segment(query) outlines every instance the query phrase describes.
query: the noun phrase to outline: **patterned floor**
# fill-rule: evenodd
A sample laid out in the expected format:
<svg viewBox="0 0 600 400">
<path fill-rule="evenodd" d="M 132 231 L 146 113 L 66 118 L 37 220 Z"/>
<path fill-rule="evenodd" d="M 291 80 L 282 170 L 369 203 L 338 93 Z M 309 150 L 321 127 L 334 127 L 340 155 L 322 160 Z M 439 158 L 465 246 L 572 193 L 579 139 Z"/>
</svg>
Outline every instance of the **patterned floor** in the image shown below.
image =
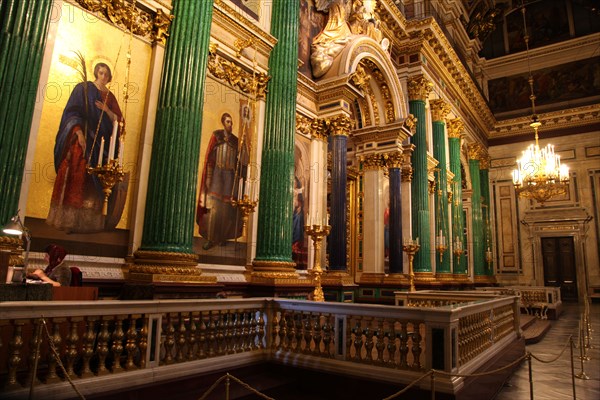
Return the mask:
<svg viewBox="0 0 600 400">
<path fill-rule="evenodd" d="M 573 334 L 573 339 L 576 343 L 579 338 L 579 320 L 583 307 L 567 303 L 564 308 L 564 312 L 557 321 L 552 321 L 552 326 L 541 341 L 527 346 L 527 351 L 541 360 L 546 361 L 558 360 L 548 363 L 541 362 L 533 358 L 532 363 L 533 397 L 530 390 L 529 369 L 527 361 L 522 364 L 495 398 L 495 400 L 553 400 L 574 399 L 573 390 L 570 355 L 568 344 L 569 336 Z M 591 331 L 589 335 L 591 339 L 591 348 L 587 348 L 585 355 L 591 359 L 581 363 L 579 349 L 574 349 L 574 374 L 579 375 L 583 370 L 589 379 L 585 380 L 575 378 L 575 385 L 576 399 L 587 400 L 600 400 L 600 304 L 592 304 L 590 308 Z M 564 347 L 564 353 L 558 357 Z"/>
</svg>

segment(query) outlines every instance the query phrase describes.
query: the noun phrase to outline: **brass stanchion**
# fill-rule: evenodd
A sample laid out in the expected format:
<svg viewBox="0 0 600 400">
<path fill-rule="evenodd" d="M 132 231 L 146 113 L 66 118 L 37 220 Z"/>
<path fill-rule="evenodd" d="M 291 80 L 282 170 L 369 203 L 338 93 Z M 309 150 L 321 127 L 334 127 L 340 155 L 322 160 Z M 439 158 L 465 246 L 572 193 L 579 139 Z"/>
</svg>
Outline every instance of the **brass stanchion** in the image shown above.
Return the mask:
<svg viewBox="0 0 600 400">
<path fill-rule="evenodd" d="M 575 378 L 574 366 L 573 349 L 574 345 L 573 339 L 571 334 L 569 337 L 570 356 L 571 374 L 571 375 L 573 394 L 573 399 L 576 400 L 576 391 Z"/>
<path fill-rule="evenodd" d="M 589 378 L 585 372 L 584 369 L 584 360 L 588 359 L 589 360 L 585 354 L 585 349 L 582 328 L 583 330 L 582 321 L 580 318 L 579 325 L 579 343 L 580 357 L 579 357 L 581 365 L 581 371 L 580 373 L 576 375 L 576 378 L 584 380 L 589 380 Z"/>
<path fill-rule="evenodd" d="M 403 251 L 407 253 L 409 262 L 409 285 L 410 285 L 409 289 L 410 293 L 415 291 L 414 278 L 413 262 L 415 254 L 419 251 L 420 247 L 419 242 L 419 238 L 416 238 L 416 240 L 410 239 L 406 239 L 403 246 Z"/>
<path fill-rule="evenodd" d="M 532 358 L 530 353 L 528 353 L 527 356 L 529 373 L 530 393 L 530 399 L 532 400 L 534 399 L 534 395 L 532 371 Z"/>
<path fill-rule="evenodd" d="M 431 376 L 431 400 L 435 400 L 435 370 L 433 370 Z"/>
</svg>

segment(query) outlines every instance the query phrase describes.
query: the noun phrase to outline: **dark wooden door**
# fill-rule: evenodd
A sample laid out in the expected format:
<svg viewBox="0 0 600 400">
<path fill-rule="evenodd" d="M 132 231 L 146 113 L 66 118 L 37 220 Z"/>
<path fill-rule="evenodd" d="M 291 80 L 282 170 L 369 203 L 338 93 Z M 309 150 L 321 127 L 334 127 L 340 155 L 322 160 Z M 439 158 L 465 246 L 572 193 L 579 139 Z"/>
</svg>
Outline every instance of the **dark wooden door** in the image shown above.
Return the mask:
<svg viewBox="0 0 600 400">
<path fill-rule="evenodd" d="M 574 242 L 572 237 L 548 237 L 546 238 L 541 238 L 543 263 L 544 269 L 544 278 L 545 286 L 557 286 L 561 288 L 561 297 L 563 301 L 577 301 L 577 286 L 574 247 Z"/>
</svg>

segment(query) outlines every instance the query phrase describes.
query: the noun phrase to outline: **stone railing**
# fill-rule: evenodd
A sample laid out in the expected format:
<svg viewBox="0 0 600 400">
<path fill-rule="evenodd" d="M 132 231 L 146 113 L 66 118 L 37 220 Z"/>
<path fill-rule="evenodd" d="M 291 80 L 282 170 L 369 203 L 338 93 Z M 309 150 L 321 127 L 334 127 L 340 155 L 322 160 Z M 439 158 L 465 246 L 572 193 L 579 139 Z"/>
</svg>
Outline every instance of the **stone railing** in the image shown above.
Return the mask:
<svg viewBox="0 0 600 400">
<path fill-rule="evenodd" d="M 543 286 L 506 286 L 504 287 L 487 287 L 477 288 L 477 290 L 482 291 L 499 294 L 517 294 L 520 298 L 521 308 L 525 313 L 537 316 L 542 319 L 557 319 L 562 312 L 562 301 L 559 287 Z"/>
<path fill-rule="evenodd" d="M 0 389 L 5 399 L 28 398 L 30 390 L 35 391 L 35 398 L 73 398 L 76 390 L 86 396 L 109 391 L 117 392 L 141 385 L 217 372 L 268 361 L 352 376 L 369 377 L 405 385 L 432 368 L 451 374 L 471 373 L 520 339 L 517 297 L 487 298 L 460 305 L 425 308 L 312 302 L 259 298 L 247 299 L 142 301 L 48 302 L 0 302 Z M 436 390 L 452 394 L 464 384 L 463 378 L 436 378 Z"/>
</svg>

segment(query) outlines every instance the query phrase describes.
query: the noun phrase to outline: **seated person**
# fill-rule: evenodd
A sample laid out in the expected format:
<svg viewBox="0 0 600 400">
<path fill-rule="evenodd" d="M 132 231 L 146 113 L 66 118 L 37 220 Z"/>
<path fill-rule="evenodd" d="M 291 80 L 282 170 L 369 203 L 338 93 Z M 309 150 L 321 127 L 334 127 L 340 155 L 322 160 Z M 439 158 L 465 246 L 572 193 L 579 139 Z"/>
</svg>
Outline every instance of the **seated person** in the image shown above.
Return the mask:
<svg viewBox="0 0 600 400">
<path fill-rule="evenodd" d="M 70 286 L 71 280 L 71 270 L 64 260 L 66 256 L 66 251 L 63 247 L 53 244 L 51 244 L 46 247 L 44 260 L 49 264 L 44 270 L 38 269 L 28 275 L 29 278 L 41 280 L 44 283 L 49 283 L 56 287 L 63 286 Z"/>
</svg>

